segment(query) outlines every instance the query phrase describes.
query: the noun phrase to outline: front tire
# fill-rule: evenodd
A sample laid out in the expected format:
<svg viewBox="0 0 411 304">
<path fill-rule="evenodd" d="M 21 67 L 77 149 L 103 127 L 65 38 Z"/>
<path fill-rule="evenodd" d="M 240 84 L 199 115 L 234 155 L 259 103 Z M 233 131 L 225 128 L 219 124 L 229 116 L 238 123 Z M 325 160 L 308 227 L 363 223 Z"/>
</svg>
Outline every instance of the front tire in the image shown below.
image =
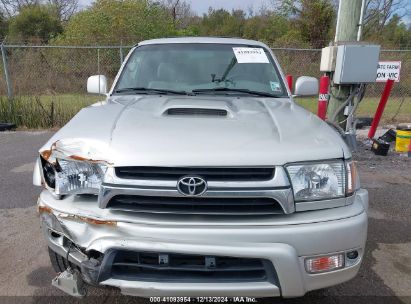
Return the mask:
<svg viewBox="0 0 411 304">
<path fill-rule="evenodd" d="M 64 272 L 70 265 L 70 264 L 66 258 L 64 257 L 63 257 L 52 250 L 53 249 L 48 248 L 48 251 L 51 264 L 54 270 L 58 273 Z"/>
</svg>

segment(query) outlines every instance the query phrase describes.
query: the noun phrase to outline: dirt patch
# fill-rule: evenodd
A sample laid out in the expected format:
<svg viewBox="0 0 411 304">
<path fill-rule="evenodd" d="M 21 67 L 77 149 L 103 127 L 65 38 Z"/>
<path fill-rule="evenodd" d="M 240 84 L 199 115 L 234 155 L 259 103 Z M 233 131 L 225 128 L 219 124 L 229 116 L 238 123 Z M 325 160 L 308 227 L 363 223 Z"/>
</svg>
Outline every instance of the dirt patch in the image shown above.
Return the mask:
<svg viewBox="0 0 411 304">
<path fill-rule="evenodd" d="M 377 262 L 371 267 L 383 280 L 385 284 L 393 290 L 398 297 L 409 297 L 411 294 L 411 243 L 405 243 L 403 244 L 378 244 L 378 249 L 373 252 L 373 256 Z"/>
<path fill-rule="evenodd" d="M 31 295 L 37 287 L 27 283 L 27 275 L 34 269 L 41 267 L 51 268 L 48 262 L 47 251 L 47 246 L 41 234 L 39 218 L 36 213 L 36 207 L 34 206 L 26 209 L 22 208 L 0 210 L 0 239 L 2 240 L 0 244 L 0 251 L 2 258 L 0 261 L 0 296 Z"/>
</svg>

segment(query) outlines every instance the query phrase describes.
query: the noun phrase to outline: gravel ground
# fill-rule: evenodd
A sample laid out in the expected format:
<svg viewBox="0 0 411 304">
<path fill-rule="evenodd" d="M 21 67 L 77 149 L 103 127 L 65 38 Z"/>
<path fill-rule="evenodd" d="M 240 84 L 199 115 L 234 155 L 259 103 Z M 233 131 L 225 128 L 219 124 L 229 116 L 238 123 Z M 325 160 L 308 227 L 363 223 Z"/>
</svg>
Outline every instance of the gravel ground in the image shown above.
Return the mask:
<svg viewBox="0 0 411 304">
<path fill-rule="evenodd" d="M 391 152 L 387 157 L 375 156 L 369 149 L 364 136 L 366 131 L 360 131 L 359 151 L 354 154 L 354 158 L 358 163 L 363 188 L 369 189 L 370 198 L 369 231 L 365 259 L 358 276 L 349 282 L 330 288 L 309 293 L 305 297 L 297 299 L 261 299 L 262 303 L 411 303 L 411 158 Z M 40 190 L 31 185 L 31 176 L 37 149 L 53 134 L 49 132 L 13 132 L 0 134 L 0 169 L 2 173 L 0 180 L 0 303 L 72 303 L 76 301 L 51 286 L 50 282 L 54 275 L 47 256 L 46 245 L 41 234 L 39 222 L 35 208 L 36 198 Z M 89 288 L 87 298 L 80 303 L 149 303 L 146 299 L 125 297 L 114 289 Z"/>
</svg>

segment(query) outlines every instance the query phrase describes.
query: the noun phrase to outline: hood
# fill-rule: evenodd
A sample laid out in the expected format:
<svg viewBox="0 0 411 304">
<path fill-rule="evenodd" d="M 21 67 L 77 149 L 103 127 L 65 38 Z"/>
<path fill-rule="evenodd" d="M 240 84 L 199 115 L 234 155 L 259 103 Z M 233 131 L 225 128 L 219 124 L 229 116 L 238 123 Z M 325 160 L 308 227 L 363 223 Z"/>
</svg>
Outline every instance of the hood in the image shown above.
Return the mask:
<svg viewBox="0 0 411 304">
<path fill-rule="evenodd" d="M 292 162 L 350 157 L 350 152 L 337 132 L 315 116 L 287 99 L 253 98 L 249 97 L 165 96 L 149 96 L 129 97 L 115 97 L 107 104 L 85 108 L 81 111 L 42 148 L 43 152 L 52 149 L 56 144 L 70 156 L 107 162 L 116 166 L 257 166 L 280 165 Z"/>
</svg>

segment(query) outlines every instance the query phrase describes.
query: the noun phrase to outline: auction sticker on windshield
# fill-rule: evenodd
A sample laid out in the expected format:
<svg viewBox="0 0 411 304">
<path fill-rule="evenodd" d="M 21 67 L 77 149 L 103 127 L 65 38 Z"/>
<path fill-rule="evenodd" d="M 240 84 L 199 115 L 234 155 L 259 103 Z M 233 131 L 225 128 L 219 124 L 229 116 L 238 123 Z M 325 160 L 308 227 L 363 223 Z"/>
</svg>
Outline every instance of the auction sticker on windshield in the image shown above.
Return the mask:
<svg viewBox="0 0 411 304">
<path fill-rule="evenodd" d="M 263 48 L 258 48 L 238 47 L 234 47 L 233 50 L 236 57 L 238 63 L 269 63 L 269 60 Z"/>
</svg>

